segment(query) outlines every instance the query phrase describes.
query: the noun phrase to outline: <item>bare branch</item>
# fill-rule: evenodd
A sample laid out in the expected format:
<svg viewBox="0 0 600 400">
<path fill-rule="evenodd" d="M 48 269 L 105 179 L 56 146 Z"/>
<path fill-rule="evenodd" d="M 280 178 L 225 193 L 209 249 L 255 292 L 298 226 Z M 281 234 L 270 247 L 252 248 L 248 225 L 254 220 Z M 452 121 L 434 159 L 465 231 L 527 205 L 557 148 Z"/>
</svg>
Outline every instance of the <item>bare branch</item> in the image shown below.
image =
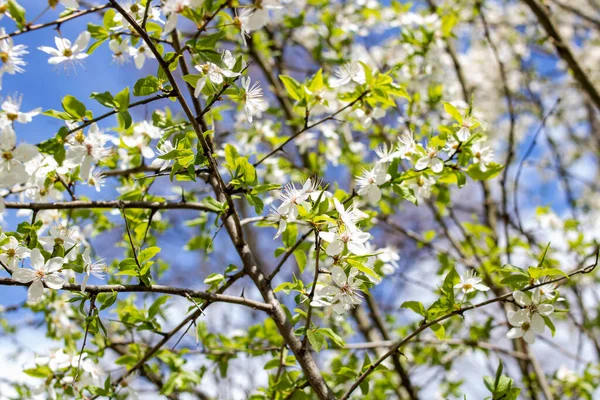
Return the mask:
<svg viewBox="0 0 600 400">
<path fill-rule="evenodd" d="M 55 25 L 58 27 L 63 23 L 70 20 L 78 18 L 82 16 L 100 11 L 110 7 L 110 3 L 108 3 L 103 5 L 91 8 L 86 10 L 78 11 L 66 16 L 53 21 L 41 24 L 33 25 L 27 25 L 24 29 L 6 34 L 0 37 L 0 41 L 5 39 L 9 37 L 14 37 L 19 35 Z"/>
<path fill-rule="evenodd" d="M 131 285 L 110 284 L 106 285 L 86 285 L 85 289 L 85 293 L 98 294 L 98 293 L 127 292 L 141 292 L 170 294 L 180 296 L 186 298 L 189 296 L 213 302 L 222 302 L 243 305 L 251 308 L 269 313 L 272 309 L 271 305 L 241 297 L 211 293 L 192 289 L 175 287 L 160 285 L 152 285 L 148 286 L 140 285 Z M 22 283 L 9 278 L 0 277 L 0 286 L 23 286 L 28 287 L 31 283 Z M 66 284 L 60 289 L 73 292 L 81 292 L 81 285 L 77 284 Z"/>
<path fill-rule="evenodd" d="M 372 364 L 369 367 L 363 374 L 361 374 L 351 387 L 341 398 L 341 400 L 347 400 L 354 391 L 380 364 L 395 353 L 408 342 L 433 325 L 437 324 L 457 315 L 462 315 L 467 311 L 480 308 L 491 304 L 507 300 L 512 296 L 512 292 L 472 305 L 463 307 L 430 321 L 423 320 L 417 329 L 403 339 L 396 341 L 389 351 Z M 595 263 L 586 267 L 577 270 L 568 274 L 569 278 L 576 275 L 590 273 L 598 266 L 598 257 L 600 254 L 600 248 L 597 248 Z M 520 291 L 529 291 L 541 286 L 564 281 L 568 277 L 562 277 L 551 280 L 545 282 L 525 287 Z"/>
<path fill-rule="evenodd" d="M 43 210 L 89 209 L 138 209 L 161 210 L 167 209 L 196 210 L 208 212 L 214 212 L 214 210 L 200 203 L 194 202 L 181 202 L 137 201 L 126 201 L 122 200 L 110 201 L 85 201 L 80 200 L 76 201 L 71 201 L 47 203 L 36 203 L 6 202 L 4 206 L 8 209 L 28 209 L 36 211 Z"/>
</svg>

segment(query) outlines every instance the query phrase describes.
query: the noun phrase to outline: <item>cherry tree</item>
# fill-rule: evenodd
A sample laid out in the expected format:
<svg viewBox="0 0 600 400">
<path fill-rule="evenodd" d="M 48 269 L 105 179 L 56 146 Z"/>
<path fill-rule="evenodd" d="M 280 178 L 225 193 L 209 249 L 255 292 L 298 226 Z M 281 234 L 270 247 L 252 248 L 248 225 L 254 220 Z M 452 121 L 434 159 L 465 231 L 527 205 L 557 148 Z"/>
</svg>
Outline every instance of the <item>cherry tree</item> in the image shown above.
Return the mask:
<svg viewBox="0 0 600 400">
<path fill-rule="evenodd" d="M 378 399 L 480 398 L 501 399 L 593 399 L 600 395 L 600 335 L 597 267 L 599 254 L 600 210 L 597 179 L 600 148 L 600 5 L 597 0 L 425 1 L 154 0 L 58 1 L 0 0 L 0 76 L 5 86 L 19 75 L 67 76 L 74 86 L 100 79 L 86 70 L 93 63 L 111 71 L 101 78 L 129 82 L 117 91 L 90 91 L 86 97 L 48 93 L 54 107 L 23 108 L 23 95 L 35 101 L 36 91 L 2 95 L 0 117 L 0 193 L 1 339 L 13 348 L 1 355 L 8 377 L 0 376 L 0 388 L 6 398 Z M 32 132 L 33 121 L 47 120 L 44 132 Z M 44 339 L 32 344 L 19 339 L 31 334 Z M 75 35 L 64 33 L 68 25 L 82 27 Z M 33 52 L 48 64 L 32 65 Z M 30 45 L 36 34 L 45 45 Z"/>
</svg>

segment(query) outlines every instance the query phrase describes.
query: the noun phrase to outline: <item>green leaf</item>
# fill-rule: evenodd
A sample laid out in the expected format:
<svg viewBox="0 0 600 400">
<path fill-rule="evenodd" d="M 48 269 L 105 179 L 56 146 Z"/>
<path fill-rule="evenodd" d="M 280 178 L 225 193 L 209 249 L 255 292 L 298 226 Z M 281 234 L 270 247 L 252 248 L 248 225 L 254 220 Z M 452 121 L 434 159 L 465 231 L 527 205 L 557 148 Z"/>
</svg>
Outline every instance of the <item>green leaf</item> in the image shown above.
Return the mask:
<svg viewBox="0 0 600 400">
<path fill-rule="evenodd" d="M 372 269 L 367 266 L 362 262 L 355 259 L 348 258 L 347 261 L 350 265 L 356 268 L 360 271 L 368 275 L 369 275 L 378 280 L 382 278 Z"/>
<path fill-rule="evenodd" d="M 525 284 L 529 282 L 529 276 L 521 274 L 514 274 L 502 279 L 500 283 L 504 285 L 516 285 Z"/>
<path fill-rule="evenodd" d="M 116 301 L 118 297 L 118 293 L 116 292 L 112 292 L 102 303 L 100 307 L 100 311 L 101 311 L 108 308 L 113 305 Z"/>
<path fill-rule="evenodd" d="M 148 261 L 157 255 L 161 250 L 161 248 L 156 246 L 152 246 L 147 248 L 140 251 L 138 255 L 138 259 L 142 264 Z"/>
<path fill-rule="evenodd" d="M 127 87 L 115 95 L 114 99 L 116 103 L 118 106 L 118 111 L 123 112 L 127 111 L 130 103 L 130 94 L 129 87 Z"/>
<path fill-rule="evenodd" d="M 156 92 L 160 89 L 160 82 L 155 76 L 151 75 L 144 78 L 139 79 L 134 85 L 133 94 L 136 96 L 144 96 L 152 94 Z"/>
<path fill-rule="evenodd" d="M 324 347 L 325 343 L 323 339 L 323 335 L 318 332 L 312 330 L 308 330 L 306 333 L 308 339 L 311 345 L 316 352 L 318 352 Z"/>
<path fill-rule="evenodd" d="M 544 249 L 543 253 L 542 254 L 539 259 L 539 263 L 538 263 L 537 267 L 540 268 L 542 267 L 545 260 L 551 243 L 549 242 Z"/>
<path fill-rule="evenodd" d="M 438 339 L 441 340 L 445 339 L 445 330 L 442 324 L 437 323 L 435 324 L 434 324 L 430 327 L 433 332 Z"/>
<path fill-rule="evenodd" d="M 35 368 L 32 368 L 23 370 L 24 373 L 35 378 L 47 378 L 52 376 L 53 374 L 52 370 L 47 366 L 46 365 L 42 365 Z"/>
<path fill-rule="evenodd" d="M 500 380 L 502 376 L 503 368 L 503 364 L 501 360 L 499 360 L 499 364 L 496 372 L 494 384 L 493 388 L 494 392 L 498 388 Z"/>
<path fill-rule="evenodd" d="M 215 212 L 221 212 L 225 210 L 226 208 L 226 203 L 221 203 L 209 196 L 204 198 L 201 202 L 202 205 Z"/>
<path fill-rule="evenodd" d="M 26 20 L 25 16 L 26 10 L 21 6 L 14 0 L 10 0 L 8 3 L 8 11 L 17 24 L 19 29 L 23 29 L 26 24 Z"/>
<path fill-rule="evenodd" d="M 138 266 L 137 263 L 134 258 L 126 258 L 120 262 L 119 265 L 119 270 L 124 271 L 133 270 L 137 270 Z"/>
<path fill-rule="evenodd" d="M 125 129 L 127 129 L 131 126 L 132 122 L 132 118 L 130 113 L 128 112 L 130 111 L 122 111 L 117 114 L 117 118 L 120 126 L 121 126 Z"/>
<path fill-rule="evenodd" d="M 300 273 L 304 273 L 303 272 L 306 266 L 307 261 L 307 257 L 306 252 L 300 249 L 296 249 L 293 254 L 297 262 Z"/>
<path fill-rule="evenodd" d="M 342 347 L 345 345 L 345 341 L 337 334 L 331 329 L 329 328 L 319 328 L 317 331 L 330 338 L 337 346 Z"/>
<path fill-rule="evenodd" d="M 493 178 L 497 176 L 502 170 L 505 166 L 495 163 L 491 162 L 491 163 L 486 164 L 487 169 L 485 173 L 480 170 L 479 164 L 472 164 L 467 168 L 467 173 L 472 179 L 477 180 L 488 180 Z"/>
<path fill-rule="evenodd" d="M 407 301 L 403 303 L 402 302 L 401 308 L 407 308 L 424 317 L 426 317 L 426 311 L 422 303 L 417 301 Z"/>
<path fill-rule="evenodd" d="M 109 91 L 101 93 L 95 92 L 93 92 L 89 97 L 97 101 L 102 105 L 109 108 L 118 108 L 118 104 L 115 103 L 115 99 Z"/>
<path fill-rule="evenodd" d="M 293 78 L 285 75 L 280 75 L 279 78 L 283 83 L 289 96 L 295 100 L 299 101 L 303 98 L 305 93 L 303 89 L 302 90 L 302 85 Z"/>
<path fill-rule="evenodd" d="M 157 315 L 161 308 L 167 301 L 170 297 L 166 295 L 164 295 L 156 299 L 150 307 L 148 311 L 148 316 L 149 318 L 153 318 Z"/>
<path fill-rule="evenodd" d="M 74 120 L 73 116 L 66 112 L 57 111 L 57 110 L 50 109 L 43 112 L 42 114 L 48 116 L 64 120 Z"/>
<path fill-rule="evenodd" d="M 205 278 L 204 283 L 206 284 L 213 285 L 217 285 L 224 280 L 224 275 L 216 273 L 212 273 Z"/>
<path fill-rule="evenodd" d="M 463 118 L 460 112 L 451 104 L 447 102 L 443 102 L 444 110 L 451 116 L 460 124 L 462 124 L 463 120 Z"/>
<path fill-rule="evenodd" d="M 64 110 L 75 119 L 81 119 L 85 118 L 86 114 L 86 109 L 85 105 L 73 96 L 67 94 L 62 100 L 62 105 Z"/>
<path fill-rule="evenodd" d="M 542 315 L 543 320 L 544 319 L 546 325 L 550 330 L 553 338 L 555 335 L 556 329 L 553 323 L 549 317 L 547 316 Z"/>
</svg>

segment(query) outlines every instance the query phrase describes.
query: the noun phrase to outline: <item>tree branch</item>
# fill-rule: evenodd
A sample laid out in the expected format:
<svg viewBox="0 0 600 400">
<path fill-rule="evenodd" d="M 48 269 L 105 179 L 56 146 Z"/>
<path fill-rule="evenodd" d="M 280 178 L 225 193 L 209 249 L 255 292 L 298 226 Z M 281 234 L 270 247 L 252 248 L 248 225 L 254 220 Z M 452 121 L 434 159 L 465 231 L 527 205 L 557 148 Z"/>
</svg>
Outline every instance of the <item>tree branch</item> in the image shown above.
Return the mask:
<svg viewBox="0 0 600 400">
<path fill-rule="evenodd" d="M 71 201 L 47 203 L 6 202 L 4 206 L 8 209 L 27 209 L 36 211 L 43 210 L 89 209 L 147 209 L 152 210 L 175 209 L 186 209 L 203 211 L 208 212 L 214 212 L 214 210 L 200 203 L 194 202 L 186 202 L 134 201 L 126 201 L 122 200 L 110 201 L 85 201 L 80 200 L 76 201 Z"/>
<path fill-rule="evenodd" d="M 358 378 L 348 391 L 341 397 L 341 400 L 347 400 L 355 389 L 384 361 L 389 357 L 396 353 L 399 349 L 422 332 L 433 325 L 437 324 L 457 315 L 462 315 L 467 311 L 480 308 L 494 303 L 504 301 L 508 299 L 512 296 L 512 292 L 472 305 L 460 308 L 447 314 L 441 316 L 429 322 L 423 320 L 417 329 L 404 338 L 394 343 L 390 350 L 368 367 L 366 371 L 358 377 Z M 600 248 L 597 248 L 596 257 L 594 264 L 588 266 L 577 270 L 568 274 L 569 278 L 576 275 L 590 273 L 598 266 L 598 258 L 600 254 Z M 520 291 L 529 291 L 538 287 L 550 284 L 564 281 L 568 277 L 562 277 L 551 280 L 545 282 L 525 287 Z"/>
<path fill-rule="evenodd" d="M 85 10 L 79 11 L 53 21 L 41 24 L 31 25 L 26 26 L 24 29 L 6 34 L 0 37 L 0 41 L 5 39 L 9 37 L 14 37 L 19 35 L 55 25 L 59 27 L 63 23 L 70 20 L 78 18 L 82 16 L 103 10 L 110 7 L 110 3 L 102 5 Z"/>
<path fill-rule="evenodd" d="M 93 294 L 104 293 L 111 293 L 115 292 L 122 293 L 133 292 L 137 293 L 141 292 L 169 294 L 180 296 L 186 298 L 189 296 L 213 302 L 221 302 L 241 305 L 269 313 L 272 309 L 271 305 L 241 297 L 211 293 L 192 289 L 167 286 L 163 285 L 149 285 L 151 286 L 136 285 L 106 284 L 108 285 L 86 285 L 85 292 Z M 21 286 L 28 287 L 31 283 L 21 283 L 10 278 L 0 277 L 0 286 Z M 81 292 L 81 285 L 77 284 L 65 284 L 60 290 L 75 292 Z"/>
<path fill-rule="evenodd" d="M 559 57 L 564 60 L 572 71 L 575 79 L 579 84 L 585 93 L 587 93 L 591 101 L 595 104 L 596 108 L 600 111 L 600 92 L 594 85 L 590 78 L 579 63 L 574 56 L 568 43 L 563 39 L 561 34 L 549 15 L 547 8 L 536 0 L 523 0 L 529 7 L 536 16 L 538 20 L 543 27 L 551 42 L 554 46 Z"/>
</svg>

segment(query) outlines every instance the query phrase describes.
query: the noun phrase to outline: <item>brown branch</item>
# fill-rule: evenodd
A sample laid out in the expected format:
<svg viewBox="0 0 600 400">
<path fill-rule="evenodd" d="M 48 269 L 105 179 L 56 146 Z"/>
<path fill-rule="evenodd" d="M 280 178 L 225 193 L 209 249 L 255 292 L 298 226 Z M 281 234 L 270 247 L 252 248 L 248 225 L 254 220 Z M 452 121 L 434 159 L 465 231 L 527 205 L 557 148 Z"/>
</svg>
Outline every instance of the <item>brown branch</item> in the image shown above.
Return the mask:
<svg viewBox="0 0 600 400">
<path fill-rule="evenodd" d="M 278 273 L 282 267 L 288 259 L 293 253 L 308 237 L 313 232 L 310 230 L 301 237 L 297 241 L 293 246 L 284 253 L 284 255 L 276 267 L 273 271 L 267 278 L 270 283 Z"/>
<path fill-rule="evenodd" d="M 302 347 L 307 350 L 308 342 L 308 332 L 310 328 L 311 322 L 312 312 L 313 308 L 311 304 L 313 299 L 316 292 L 316 288 L 319 275 L 319 263 L 321 246 L 320 245 L 320 239 L 318 235 L 318 231 L 314 229 L 315 239 L 315 267 L 314 278 L 312 284 L 311 291 L 308 297 L 308 308 L 306 316 L 306 322 L 304 332 L 304 337 L 302 341 Z"/>
<path fill-rule="evenodd" d="M 409 342 L 412 343 L 420 343 L 432 345 L 439 345 L 462 346 L 492 351 L 510 356 L 519 359 L 526 360 L 530 359 L 528 355 L 524 353 L 504 348 L 491 343 L 466 339 L 426 339 L 414 338 L 416 339 Z M 359 343 L 351 343 L 344 346 L 344 349 L 357 350 L 377 348 L 391 348 L 396 343 L 392 340 L 384 340 L 382 341 Z"/>
<path fill-rule="evenodd" d="M 594 25 L 595 25 L 596 29 L 600 29 L 600 20 L 592 16 L 588 15 L 579 9 L 571 5 L 558 0 L 549 0 L 555 4 L 559 7 L 576 15 L 582 19 Z"/>
<path fill-rule="evenodd" d="M 126 201 L 122 200 L 110 201 L 85 201 L 80 200 L 76 201 L 72 201 L 45 203 L 5 202 L 6 209 L 27 209 L 36 211 L 43 210 L 89 209 L 138 209 L 161 210 L 167 209 L 196 210 L 208 212 L 215 212 L 212 208 L 207 207 L 200 203 L 194 202 L 140 201 Z"/>
<path fill-rule="evenodd" d="M 515 135 L 516 115 L 514 105 L 513 95 L 509 87 L 506 67 L 500 56 L 499 50 L 495 43 L 492 39 L 487 20 L 483 11 L 481 1 L 478 1 L 476 4 L 483 26 L 486 39 L 490 46 L 499 69 L 503 90 L 506 101 L 509 114 L 509 124 L 508 149 L 501 178 L 503 223 L 507 262 L 511 263 L 511 249 L 509 233 L 508 212 L 508 174 L 510 166 L 515 154 Z"/>
<path fill-rule="evenodd" d="M 358 102 L 370 92 L 367 90 L 354 100 L 337 111 L 329 116 L 322 119 L 308 126 L 307 126 L 293 134 L 285 141 L 274 149 L 269 153 L 253 164 L 255 168 L 267 159 L 279 151 L 281 151 L 285 145 L 292 141 L 297 137 L 303 133 L 327 121 L 335 119 L 336 116 L 345 110 L 351 107 Z"/>
<path fill-rule="evenodd" d="M 573 76 L 579 84 L 584 92 L 588 95 L 591 101 L 595 104 L 596 108 L 600 111 L 600 93 L 590 78 L 579 63 L 573 54 L 569 44 L 563 38 L 548 12 L 547 7 L 541 4 L 536 0 L 523 0 L 535 15 L 553 44 L 559 57 L 565 61 L 573 73 Z"/>
<path fill-rule="evenodd" d="M 5 39 L 9 37 L 14 37 L 19 35 L 55 25 L 58 27 L 63 23 L 70 20 L 92 13 L 100 11 L 110 7 L 109 2 L 107 4 L 76 12 L 66 16 L 50 22 L 34 25 L 26 25 L 24 29 L 6 34 L 0 37 L 0 41 Z"/>
<path fill-rule="evenodd" d="M 403 346 L 422 332 L 432 326 L 455 316 L 464 314 L 464 312 L 476 309 L 495 303 L 507 300 L 512 296 L 512 292 L 472 305 L 463 307 L 430 321 L 423 320 L 417 329 L 404 338 L 394 343 L 388 352 L 387 352 L 375 362 L 369 366 L 365 372 L 361 374 L 350 388 L 341 398 L 341 400 L 347 400 L 355 389 L 384 361 L 389 357 L 393 355 Z M 600 254 L 600 248 L 597 248 L 595 263 L 586 267 L 577 270 L 568 274 L 569 278 L 576 275 L 590 273 L 598 266 L 598 257 Z M 568 277 L 561 277 L 541 283 L 525 287 L 520 291 L 529 291 L 538 287 L 550 284 L 564 281 Z"/>
<path fill-rule="evenodd" d="M 92 124 L 93 123 L 98 122 L 104 119 L 116 114 L 121 111 L 115 109 L 90 120 L 87 120 L 82 124 L 68 131 L 67 134 L 71 134 L 72 133 L 80 130 Z M 172 93 L 162 93 L 130 104 L 129 103 L 128 110 L 137 106 L 147 104 L 152 102 L 158 100 L 172 96 Z"/>
<path fill-rule="evenodd" d="M 172 86 L 175 95 L 186 116 L 193 128 L 204 153 L 208 160 L 209 174 L 208 181 L 213 188 L 217 200 L 228 204 L 229 212 L 221 216 L 224 225 L 244 266 L 244 272 L 249 275 L 259 290 L 265 302 L 272 306 L 271 316 L 284 340 L 296 357 L 317 397 L 323 400 L 333 399 L 334 395 L 323 378 L 315 361 L 310 352 L 303 350 L 301 342 L 295 334 L 294 329 L 284 309 L 279 302 L 244 238 L 239 216 L 234 203 L 219 172 L 218 165 L 208 141 L 200 127 L 184 97 L 172 72 L 167 64 L 148 35 L 126 11 L 120 6 L 116 0 L 110 0 L 113 7 L 124 17 L 152 51 Z M 167 342 L 164 340 L 151 349 L 155 352 Z M 178 329 L 198 317 L 194 317 L 176 327 Z M 127 377 L 125 376 L 116 381 L 117 386 Z M 138 368 L 145 360 L 141 360 L 134 367 Z"/>
<path fill-rule="evenodd" d="M 141 292 L 169 294 L 180 296 L 186 298 L 189 296 L 213 302 L 221 302 L 241 305 L 269 313 L 272 309 L 271 305 L 241 297 L 211 293 L 192 289 L 167 286 L 163 285 L 149 285 L 151 286 L 137 285 L 106 284 L 108 285 L 86 285 L 85 292 L 91 294 L 120 292 L 121 293 L 137 293 Z M 31 283 L 21 283 L 10 278 L 0 277 L 0 286 L 23 286 L 28 287 Z M 75 292 L 81 292 L 81 285 L 77 284 L 65 284 L 60 290 Z"/>
</svg>

